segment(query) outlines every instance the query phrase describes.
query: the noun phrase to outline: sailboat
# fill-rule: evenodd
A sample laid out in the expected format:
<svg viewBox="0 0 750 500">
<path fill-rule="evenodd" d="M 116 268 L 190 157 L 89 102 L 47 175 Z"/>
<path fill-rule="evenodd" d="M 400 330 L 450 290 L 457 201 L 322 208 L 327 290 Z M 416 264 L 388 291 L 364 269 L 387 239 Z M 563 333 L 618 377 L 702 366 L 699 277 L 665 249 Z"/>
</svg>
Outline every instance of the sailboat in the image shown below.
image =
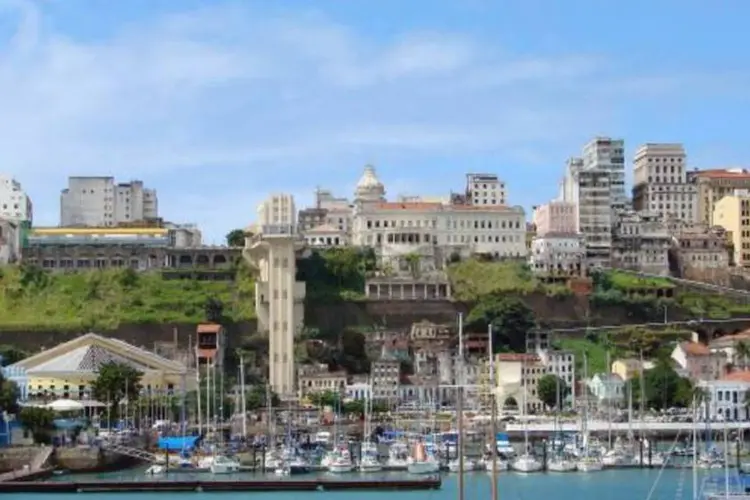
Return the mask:
<svg viewBox="0 0 750 500">
<path fill-rule="evenodd" d="M 514 471 L 525 473 L 530 473 L 542 471 L 543 465 L 533 454 L 529 453 L 528 427 L 527 429 L 528 421 L 526 418 L 527 400 L 527 392 L 525 382 L 526 378 L 524 376 L 523 381 L 523 404 L 524 426 L 524 453 L 517 458 L 512 462 L 511 467 Z"/>
<path fill-rule="evenodd" d="M 412 456 L 407 461 L 407 471 L 411 474 L 431 474 L 438 473 L 440 469 L 440 464 L 434 456 L 426 453 L 424 444 L 421 442 L 417 442 L 414 446 Z"/>
<path fill-rule="evenodd" d="M 365 420 L 362 446 L 361 455 L 361 459 L 358 467 L 359 471 L 364 473 L 371 472 L 377 472 L 381 471 L 383 467 L 378 458 L 377 447 L 371 440 L 372 431 L 371 426 L 372 403 L 370 397 L 372 385 L 371 384 L 365 400 Z"/>
<path fill-rule="evenodd" d="M 586 389 L 586 399 L 584 405 L 582 418 L 583 436 L 583 446 L 584 450 L 583 455 L 576 463 L 577 470 L 581 472 L 590 472 L 601 471 L 604 466 L 603 462 L 600 457 L 592 455 L 590 452 L 590 437 L 588 427 L 588 392 Z M 586 380 L 588 375 L 587 355 L 584 351 L 584 380 Z"/>
</svg>

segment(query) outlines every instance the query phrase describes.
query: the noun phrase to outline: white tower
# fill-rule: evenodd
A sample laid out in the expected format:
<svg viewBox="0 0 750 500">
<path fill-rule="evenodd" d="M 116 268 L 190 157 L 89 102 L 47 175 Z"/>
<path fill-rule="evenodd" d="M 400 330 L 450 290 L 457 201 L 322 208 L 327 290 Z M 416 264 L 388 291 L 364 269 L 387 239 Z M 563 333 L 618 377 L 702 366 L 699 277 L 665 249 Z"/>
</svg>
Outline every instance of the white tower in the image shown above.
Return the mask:
<svg viewBox="0 0 750 500">
<path fill-rule="evenodd" d="M 269 382 L 272 389 L 282 398 L 295 398 L 294 338 L 303 326 L 304 314 L 305 282 L 296 282 L 296 251 L 304 247 L 304 241 L 297 229 L 295 204 L 292 195 L 277 193 L 261 204 L 258 209 L 258 220 L 255 234 L 247 238 L 244 255 L 259 271 L 259 277 L 255 290 L 255 301 L 259 331 L 269 333 Z"/>
</svg>

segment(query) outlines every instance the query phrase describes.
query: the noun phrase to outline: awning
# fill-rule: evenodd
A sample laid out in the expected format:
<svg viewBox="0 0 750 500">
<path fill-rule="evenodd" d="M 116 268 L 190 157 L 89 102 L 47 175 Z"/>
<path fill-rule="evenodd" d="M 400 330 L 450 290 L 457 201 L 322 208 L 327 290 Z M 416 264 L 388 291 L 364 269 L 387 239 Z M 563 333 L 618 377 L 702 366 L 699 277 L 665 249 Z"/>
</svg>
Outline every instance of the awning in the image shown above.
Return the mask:
<svg viewBox="0 0 750 500">
<path fill-rule="evenodd" d="M 201 436 L 184 436 L 182 437 L 161 437 L 158 441 L 158 446 L 160 450 L 174 451 L 191 450 L 195 448 Z"/>
</svg>

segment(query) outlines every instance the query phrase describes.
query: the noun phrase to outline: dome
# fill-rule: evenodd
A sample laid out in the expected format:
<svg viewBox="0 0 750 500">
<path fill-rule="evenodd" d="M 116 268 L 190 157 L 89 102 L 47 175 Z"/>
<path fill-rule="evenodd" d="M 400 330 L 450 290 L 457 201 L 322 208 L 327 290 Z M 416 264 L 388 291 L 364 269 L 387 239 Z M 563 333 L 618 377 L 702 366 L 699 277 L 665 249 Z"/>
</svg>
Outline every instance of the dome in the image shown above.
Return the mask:
<svg viewBox="0 0 750 500">
<path fill-rule="evenodd" d="M 371 165 L 366 165 L 362 176 L 356 186 L 356 197 L 359 199 L 382 199 L 385 193 L 384 185 L 379 180 L 375 172 L 375 168 Z"/>
</svg>

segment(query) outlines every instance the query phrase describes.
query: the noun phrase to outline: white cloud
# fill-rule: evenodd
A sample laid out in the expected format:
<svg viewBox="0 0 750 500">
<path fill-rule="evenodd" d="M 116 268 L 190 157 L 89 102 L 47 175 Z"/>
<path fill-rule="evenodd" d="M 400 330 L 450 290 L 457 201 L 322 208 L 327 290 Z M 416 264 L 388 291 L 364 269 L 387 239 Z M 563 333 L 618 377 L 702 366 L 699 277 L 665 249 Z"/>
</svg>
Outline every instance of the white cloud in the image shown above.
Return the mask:
<svg viewBox="0 0 750 500">
<path fill-rule="evenodd" d="M 587 78 L 598 77 L 598 82 L 611 76 L 601 59 L 573 53 L 568 57 L 516 57 L 466 35 L 443 33 L 404 33 L 387 43 L 313 13 L 277 17 L 239 7 L 215 7 L 150 20 L 147 24 L 118 27 L 105 38 L 83 41 L 40 22 L 40 11 L 30 3 L 17 0 L 0 3 L 0 15 L 17 22 L 17 32 L 0 56 L 0 156 L 4 169 L 19 176 L 36 200 L 45 223 L 55 223 L 56 193 L 67 174 L 113 174 L 122 178 L 141 177 L 164 193 L 161 205 L 171 218 L 198 221 L 220 234 L 249 220 L 266 183 L 280 187 L 293 178 L 296 190 L 312 189 L 317 182 L 334 182 L 333 173 L 345 169 L 352 185 L 357 179 L 359 165 L 372 159 L 404 154 L 453 156 L 497 151 L 523 158 L 539 155 L 539 149 L 566 142 L 576 148 L 582 121 L 588 130 L 599 130 L 611 121 L 611 112 L 586 93 Z M 238 204 L 203 188 L 201 176 L 219 176 L 231 170 L 232 197 L 242 197 L 243 213 L 225 214 Z M 631 92 L 648 80 L 634 80 L 627 89 Z M 419 176 L 403 169 L 398 172 L 408 180 Z"/>
</svg>

